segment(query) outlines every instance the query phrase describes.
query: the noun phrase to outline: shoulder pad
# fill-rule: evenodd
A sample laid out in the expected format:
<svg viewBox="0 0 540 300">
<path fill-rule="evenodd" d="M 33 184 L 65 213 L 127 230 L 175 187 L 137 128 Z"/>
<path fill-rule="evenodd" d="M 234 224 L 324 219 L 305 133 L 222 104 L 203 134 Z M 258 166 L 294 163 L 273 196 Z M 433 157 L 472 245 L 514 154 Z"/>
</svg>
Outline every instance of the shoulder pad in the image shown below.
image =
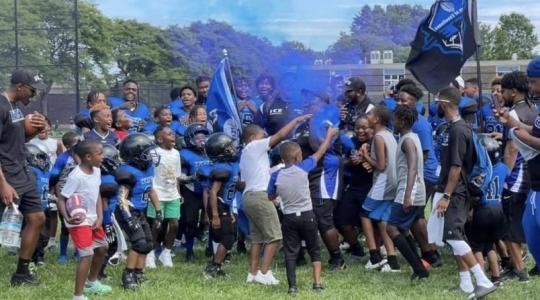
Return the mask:
<svg viewBox="0 0 540 300">
<path fill-rule="evenodd" d="M 126 185 L 131 187 L 136 185 L 137 179 L 136 181 L 135 175 L 130 172 L 126 170 L 121 169 L 116 172 L 115 177 L 116 180 L 119 185 Z"/>
<path fill-rule="evenodd" d="M 106 182 L 108 183 L 102 183 L 100 186 L 100 195 L 105 198 L 110 198 L 115 196 L 118 190 L 118 186 L 116 183 L 110 182 Z"/>
</svg>

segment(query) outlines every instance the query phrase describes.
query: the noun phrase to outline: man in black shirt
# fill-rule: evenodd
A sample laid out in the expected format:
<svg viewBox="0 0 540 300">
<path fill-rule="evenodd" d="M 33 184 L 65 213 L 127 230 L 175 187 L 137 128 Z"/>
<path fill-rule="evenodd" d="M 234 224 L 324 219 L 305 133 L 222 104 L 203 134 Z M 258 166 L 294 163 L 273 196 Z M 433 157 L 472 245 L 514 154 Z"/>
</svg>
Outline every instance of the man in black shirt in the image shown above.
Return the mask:
<svg viewBox="0 0 540 300">
<path fill-rule="evenodd" d="M 35 179 L 28 170 L 26 163 L 24 142 L 33 137 L 25 135 L 25 118 L 15 103 L 20 102 L 26 105 L 40 87 L 37 77 L 24 70 L 16 70 L 11 77 L 11 86 L 0 95 L 0 211 L 16 203 L 24 216 L 25 225 L 21 235 L 21 244 L 17 269 L 11 280 L 11 286 L 17 286 L 23 284 L 36 285 L 40 283 L 29 270 L 28 266 L 37 244 L 40 232 L 45 220 L 41 205 L 40 196 L 36 189 Z M 35 111 L 31 118 L 31 124 L 38 132 L 47 126 L 43 116 Z"/>
<path fill-rule="evenodd" d="M 374 106 L 369 98 L 366 94 L 366 86 L 363 80 L 354 76 L 344 83 L 344 94 L 347 100 L 347 103 L 341 107 L 340 115 L 341 119 L 340 129 L 343 129 L 347 131 L 353 131 L 356 119 L 360 116 L 367 114 Z"/>
<path fill-rule="evenodd" d="M 496 288 L 486 276 L 477 261 L 470 247 L 465 240 L 465 233 L 464 228 L 468 216 L 470 204 L 465 176 L 472 170 L 474 158 L 474 145 L 472 139 L 472 130 L 461 117 L 458 109 L 461 96 L 459 90 L 453 87 L 448 87 L 441 90 L 436 100 L 439 116 L 443 115 L 449 125 L 444 142 L 441 146 L 441 170 L 438 187 L 438 192 L 443 194 L 442 198 L 436 203 L 436 209 L 439 215 L 444 216 L 444 229 L 443 238 L 451 247 L 456 259 L 460 274 L 460 289 L 467 293 L 474 293 L 474 297 L 480 298 L 494 291 Z M 472 283 L 470 272 L 474 275 L 477 285 L 476 290 Z"/>
</svg>

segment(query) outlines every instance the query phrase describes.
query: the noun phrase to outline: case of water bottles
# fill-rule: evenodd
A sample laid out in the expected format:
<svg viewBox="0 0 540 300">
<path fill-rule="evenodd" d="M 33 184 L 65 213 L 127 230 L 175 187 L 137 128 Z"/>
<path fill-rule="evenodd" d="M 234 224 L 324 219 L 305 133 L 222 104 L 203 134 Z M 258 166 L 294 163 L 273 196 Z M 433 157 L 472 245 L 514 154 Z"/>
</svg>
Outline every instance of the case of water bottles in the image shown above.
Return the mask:
<svg viewBox="0 0 540 300">
<path fill-rule="evenodd" d="M 10 248 L 19 248 L 21 240 L 20 235 L 23 219 L 23 215 L 19 210 L 17 205 L 15 203 L 10 207 L 6 207 L 2 215 L 0 223 L 0 244 L 5 247 Z"/>
</svg>

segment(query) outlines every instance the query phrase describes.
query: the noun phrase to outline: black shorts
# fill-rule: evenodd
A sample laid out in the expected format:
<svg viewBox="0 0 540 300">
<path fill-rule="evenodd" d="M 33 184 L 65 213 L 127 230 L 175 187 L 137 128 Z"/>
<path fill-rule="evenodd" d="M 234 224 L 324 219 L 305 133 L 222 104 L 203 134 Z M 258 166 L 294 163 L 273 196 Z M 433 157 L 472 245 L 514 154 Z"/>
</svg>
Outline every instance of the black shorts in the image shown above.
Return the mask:
<svg viewBox="0 0 540 300">
<path fill-rule="evenodd" d="M 341 200 L 338 200 L 334 211 L 334 221 L 336 226 L 361 226 L 361 216 L 368 217 L 368 213 L 362 207 L 362 206 L 370 188 L 366 189 L 351 188 L 346 190 Z"/>
<path fill-rule="evenodd" d="M 320 247 L 317 222 L 313 211 L 309 211 L 296 214 L 284 214 L 281 226 L 283 237 L 284 254 L 286 260 L 296 260 L 301 248 L 301 240 L 305 241 L 307 250 L 311 258 L 311 262 L 321 261 L 321 252 Z"/>
<path fill-rule="evenodd" d="M 313 210 L 318 226 L 319 232 L 323 233 L 334 228 L 335 228 L 334 223 L 333 217 L 334 207 L 336 201 L 331 199 L 326 199 L 316 198 L 312 200 Z"/>
<path fill-rule="evenodd" d="M 491 250 L 493 250 L 496 243 L 504 237 L 505 231 L 505 217 L 501 206 L 491 205 L 487 205 L 483 206 L 479 206 L 474 209 L 472 220 L 468 226 L 469 228 L 467 235 L 469 239 L 470 245 L 474 252 L 481 252 L 485 255 Z"/>
<path fill-rule="evenodd" d="M 235 227 L 232 221 L 232 217 L 230 212 L 230 208 L 224 204 L 218 201 L 218 211 L 220 222 L 220 229 L 214 229 L 211 225 L 210 230 L 210 235 L 213 242 L 223 245 L 227 250 L 231 249 L 235 240 Z M 207 212 L 208 216 L 212 216 L 211 205 L 207 205 Z"/>
<path fill-rule="evenodd" d="M 19 210 L 23 215 L 32 213 L 43 212 L 43 209 L 41 203 L 41 198 L 36 189 L 32 187 L 32 189 L 26 192 L 20 193 L 22 192 L 17 191 L 19 199 L 14 199 L 14 203 L 18 205 Z M 5 206 L 1 200 L 0 203 L 0 213 L 3 213 Z"/>
<path fill-rule="evenodd" d="M 522 223 L 522 219 L 525 207 L 525 203 L 527 199 L 527 194 L 523 193 L 516 193 L 505 190 L 503 193 L 503 210 L 505 215 L 506 221 L 506 227 L 505 240 L 516 243 L 525 243 L 525 238 Z"/>
<path fill-rule="evenodd" d="M 454 193 L 451 197 L 450 202 L 444 217 L 444 225 L 443 240 L 465 240 L 466 237 L 465 232 L 465 225 L 467 221 L 470 205 L 466 195 Z"/>
<path fill-rule="evenodd" d="M 390 216 L 387 223 L 396 227 L 401 230 L 406 231 L 410 230 L 414 222 L 420 218 L 418 216 L 425 206 L 412 206 L 408 212 L 404 212 L 403 205 L 395 202 L 393 202 L 391 208 Z"/>
</svg>

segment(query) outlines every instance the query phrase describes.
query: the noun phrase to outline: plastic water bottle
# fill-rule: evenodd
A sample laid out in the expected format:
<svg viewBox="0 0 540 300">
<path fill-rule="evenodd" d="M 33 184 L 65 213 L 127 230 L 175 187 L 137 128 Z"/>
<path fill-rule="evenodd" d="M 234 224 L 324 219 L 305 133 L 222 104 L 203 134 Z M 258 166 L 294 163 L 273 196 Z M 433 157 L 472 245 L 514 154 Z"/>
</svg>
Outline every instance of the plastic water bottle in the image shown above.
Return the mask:
<svg viewBox="0 0 540 300">
<path fill-rule="evenodd" d="M 20 238 L 20 234 L 23 220 L 23 216 L 18 209 L 18 205 L 14 204 L 10 207 L 6 207 L 2 215 L 2 218 L 0 224 L 0 244 L 6 247 L 10 247 L 19 248 L 21 239 Z"/>
</svg>

